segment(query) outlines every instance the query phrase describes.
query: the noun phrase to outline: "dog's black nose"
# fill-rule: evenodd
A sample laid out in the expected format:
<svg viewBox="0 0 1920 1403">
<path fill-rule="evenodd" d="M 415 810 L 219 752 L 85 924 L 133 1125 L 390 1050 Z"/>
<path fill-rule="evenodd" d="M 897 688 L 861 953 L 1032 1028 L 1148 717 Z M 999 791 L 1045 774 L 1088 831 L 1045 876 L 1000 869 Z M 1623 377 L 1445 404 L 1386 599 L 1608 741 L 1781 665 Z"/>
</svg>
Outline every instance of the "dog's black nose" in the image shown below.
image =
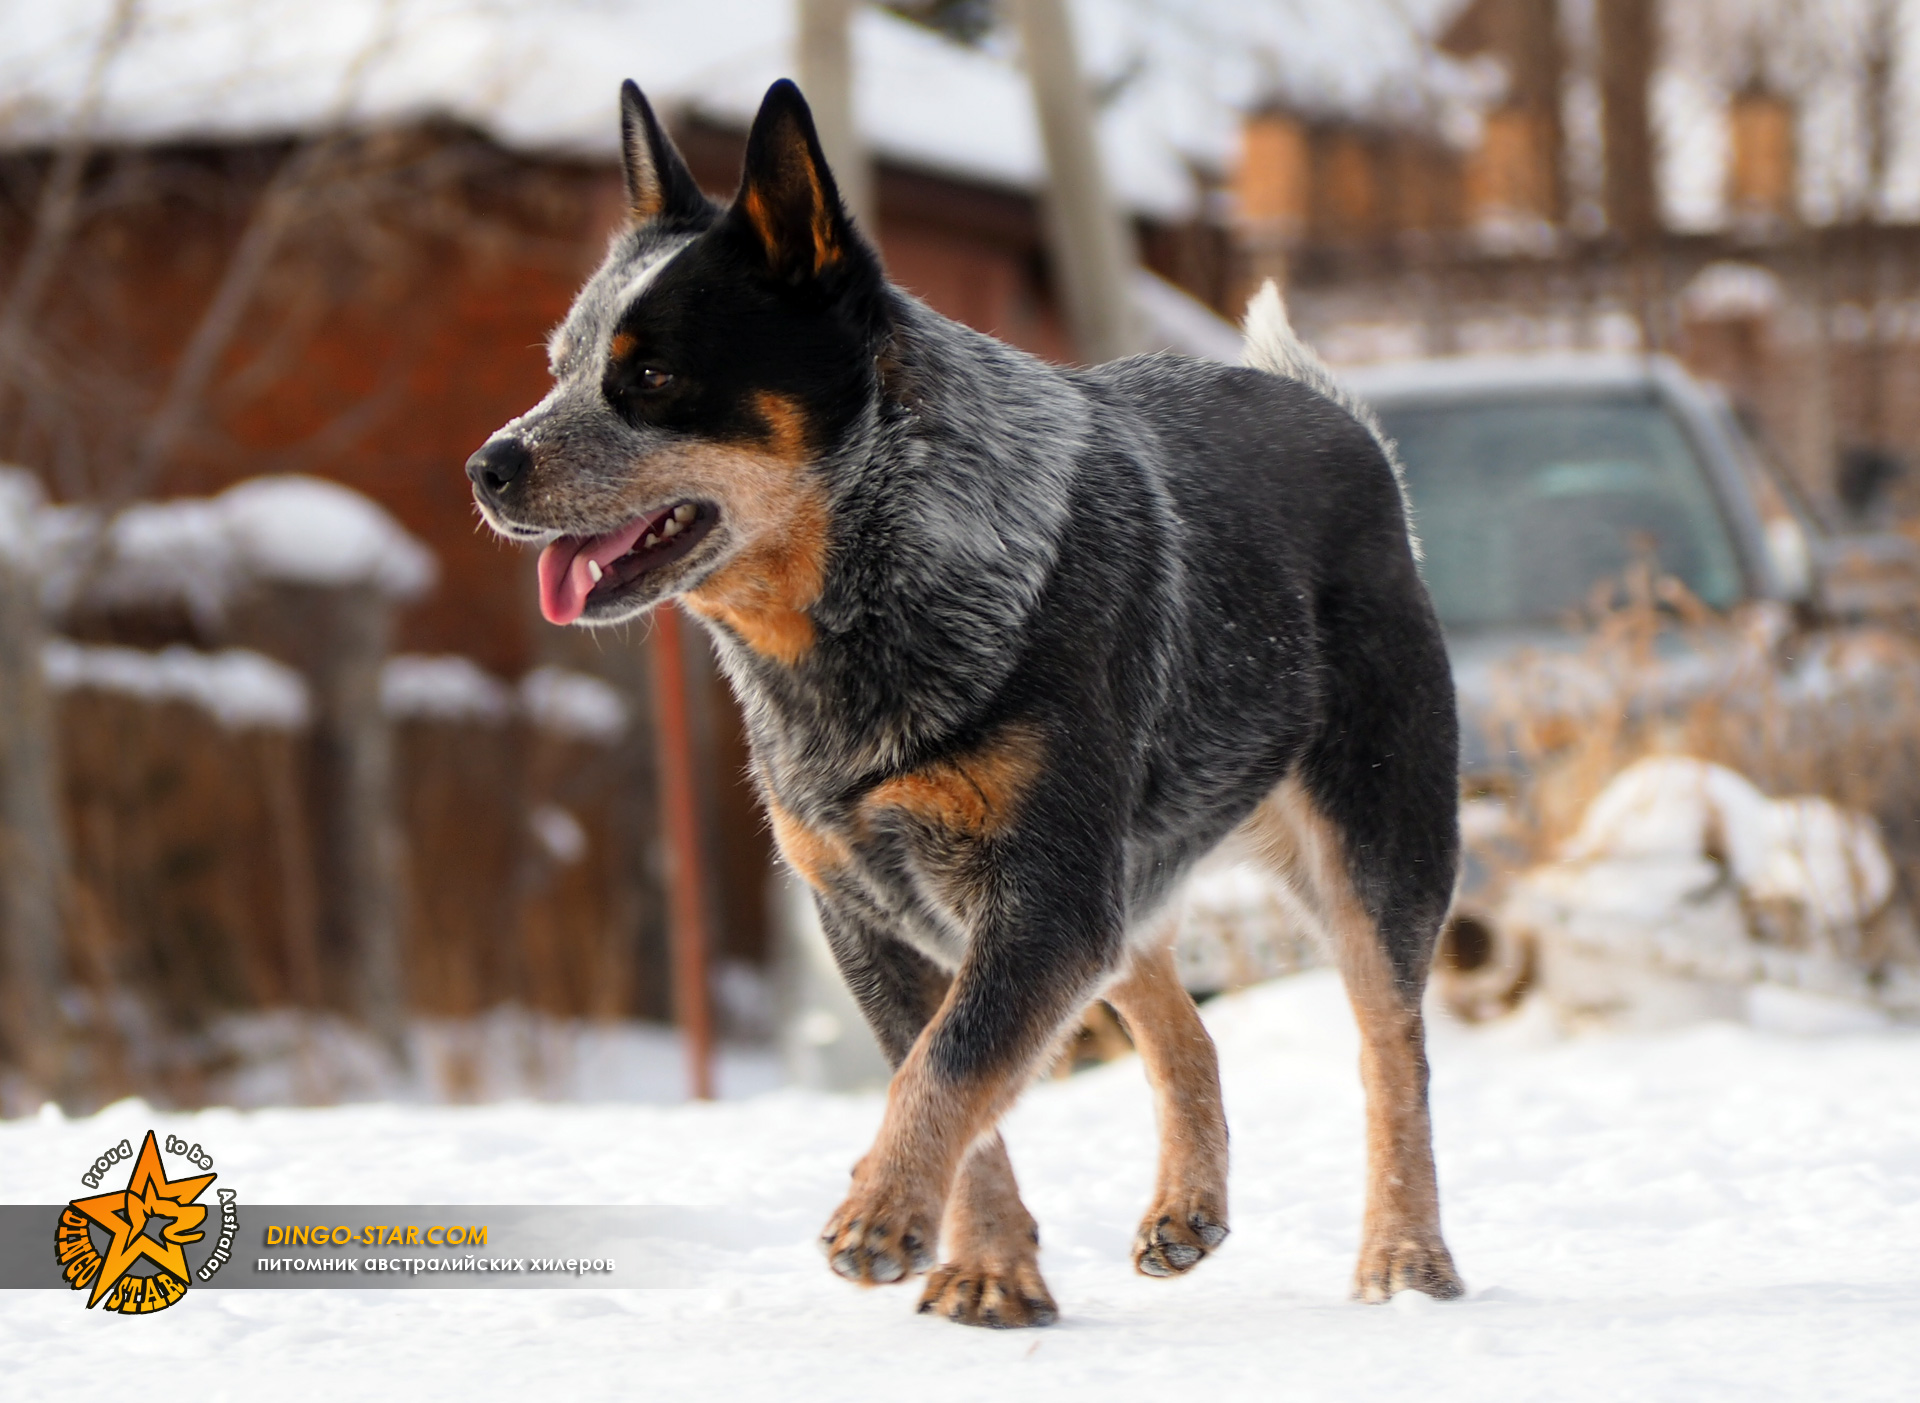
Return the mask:
<svg viewBox="0 0 1920 1403">
<path fill-rule="evenodd" d="M 465 473 L 474 484 L 489 493 L 499 493 L 522 476 L 533 466 L 532 455 L 518 438 L 492 439 L 468 459 Z"/>
</svg>

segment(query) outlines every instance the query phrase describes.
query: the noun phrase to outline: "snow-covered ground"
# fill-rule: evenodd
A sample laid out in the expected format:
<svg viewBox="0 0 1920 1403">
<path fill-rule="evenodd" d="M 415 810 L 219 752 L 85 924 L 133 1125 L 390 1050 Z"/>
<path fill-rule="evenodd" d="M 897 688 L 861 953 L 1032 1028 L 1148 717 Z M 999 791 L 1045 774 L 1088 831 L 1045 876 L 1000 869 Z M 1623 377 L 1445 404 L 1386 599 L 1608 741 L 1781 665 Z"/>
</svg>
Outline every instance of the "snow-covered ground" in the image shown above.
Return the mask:
<svg viewBox="0 0 1920 1403">
<path fill-rule="evenodd" d="M 104 1317 L 64 1291 L 0 1295 L 0 1394 L 18 1403 L 137 1382 L 142 1399 L 466 1398 L 975 1399 L 1273 1399 L 1909 1399 L 1920 1376 L 1920 1034 L 1872 1027 L 1813 1035 L 1735 1025 L 1560 1039 L 1535 1016 L 1485 1030 L 1435 1029 L 1434 1097 L 1446 1230 L 1472 1292 L 1465 1302 L 1346 1303 L 1360 1207 L 1361 1131 L 1353 1029 L 1332 976 L 1316 971 L 1210 1004 L 1233 1131 L 1233 1238 L 1189 1280 L 1134 1277 L 1126 1248 L 1151 1179 L 1153 1138 L 1147 1092 L 1131 1060 L 1032 1089 L 1007 1127 L 1012 1153 L 1045 1238 L 1043 1264 L 1064 1316 L 1050 1331 L 993 1333 L 914 1316 L 908 1289 L 862 1292 L 830 1276 L 811 1242 L 879 1118 L 880 1099 L 787 1090 L 706 1106 L 382 1106 L 170 1116 L 123 1104 L 86 1121 L 30 1120 L 0 1125 L 0 1202 L 63 1198 L 101 1146 L 154 1125 L 204 1143 L 242 1199 L 258 1203 L 627 1203 L 728 1205 L 740 1218 L 730 1246 L 712 1248 L 701 1287 L 671 1290 L 198 1292 L 156 1318 Z M 1819 1010 L 1789 995 L 1769 1006 L 1776 1028 Z"/>
</svg>

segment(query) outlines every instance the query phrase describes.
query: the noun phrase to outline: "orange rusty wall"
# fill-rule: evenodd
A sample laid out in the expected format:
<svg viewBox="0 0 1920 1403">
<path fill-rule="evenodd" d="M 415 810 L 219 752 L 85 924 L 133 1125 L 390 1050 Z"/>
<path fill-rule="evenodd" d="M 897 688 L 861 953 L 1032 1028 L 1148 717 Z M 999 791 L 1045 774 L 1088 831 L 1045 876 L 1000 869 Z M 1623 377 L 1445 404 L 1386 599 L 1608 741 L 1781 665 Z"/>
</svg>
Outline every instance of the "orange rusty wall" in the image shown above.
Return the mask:
<svg viewBox="0 0 1920 1403">
<path fill-rule="evenodd" d="M 468 654 L 501 673 L 520 672 L 532 658 L 520 573 L 490 536 L 478 535 L 461 465 L 488 433 L 545 393 L 543 342 L 601 247 L 620 181 L 611 169 L 522 161 L 466 136 L 426 133 L 357 186 L 319 189 L 280 241 L 177 448 L 150 481 L 130 471 L 139 441 L 284 152 L 241 150 L 118 153 L 101 159 L 98 213 L 69 245 L 33 326 L 36 345 L 63 374 L 54 391 L 8 415 L 0 453 L 41 469 L 58 497 L 203 495 L 258 473 L 300 471 L 330 477 L 368 493 L 432 546 L 443 564 L 442 586 L 405 620 L 402 648 Z M 33 207 L 33 186 L 23 178 L 0 203 L 0 286 L 17 266 Z M 417 195 L 436 165 L 455 165 L 468 177 Z M 14 172 L 32 177 L 31 162 L 13 159 Z"/>
</svg>

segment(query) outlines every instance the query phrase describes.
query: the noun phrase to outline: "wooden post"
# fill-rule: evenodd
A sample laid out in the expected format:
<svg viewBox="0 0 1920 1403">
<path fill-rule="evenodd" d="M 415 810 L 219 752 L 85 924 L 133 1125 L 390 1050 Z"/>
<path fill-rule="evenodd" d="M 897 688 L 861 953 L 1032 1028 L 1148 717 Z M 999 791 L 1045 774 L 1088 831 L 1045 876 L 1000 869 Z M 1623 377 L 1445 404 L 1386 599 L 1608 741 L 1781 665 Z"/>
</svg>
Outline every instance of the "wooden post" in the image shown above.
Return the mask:
<svg viewBox="0 0 1920 1403">
<path fill-rule="evenodd" d="M 1137 260 L 1130 224 L 1109 193 L 1098 143 L 1094 105 L 1079 64 L 1064 0 L 1018 0 L 1014 7 L 1048 164 L 1047 214 L 1050 249 L 1069 324 L 1081 359 L 1091 365 L 1135 353 L 1146 346 L 1131 287 Z"/>
<path fill-rule="evenodd" d="M 40 1094 L 59 1094 L 66 1053 L 58 999 L 64 983 L 62 901 L 67 862 L 56 762 L 54 718 L 43 674 L 43 634 L 38 589 L 39 573 L 30 558 L 30 513 L 40 498 L 37 483 L 17 469 L 0 472 L 0 993 L 0 1029 L 9 1052 L 30 1086 Z"/>
<path fill-rule="evenodd" d="M 1638 250 L 1652 240 L 1659 226 L 1654 147 L 1649 108 L 1649 88 L 1657 58 L 1657 28 L 1654 0 L 1600 0 L 1597 12 L 1604 157 L 1604 201 L 1609 225 L 1626 244 Z"/>
<path fill-rule="evenodd" d="M 692 1098 L 713 1100 L 713 1025 L 707 957 L 706 875 L 694 783 L 692 749 L 680 620 L 673 605 L 654 611 L 654 662 L 655 716 L 664 824 L 672 850 L 670 905 L 676 1011 L 685 1042 Z"/>
<path fill-rule="evenodd" d="M 821 145 L 845 207 L 869 238 L 877 242 L 870 162 L 859 139 L 854 108 L 854 68 L 850 27 L 861 0 L 798 0 L 796 77 L 811 110 Z"/>
<path fill-rule="evenodd" d="M 331 958 L 346 965 L 330 983 L 403 1068 L 408 1060 L 406 1037 L 407 998 L 393 729 L 380 701 L 380 672 L 391 650 L 396 604 L 379 582 L 328 585 L 269 579 L 232 629 L 234 641 L 286 660 L 308 679 L 315 707 L 313 749 L 323 941 Z"/>
<path fill-rule="evenodd" d="M 391 650 L 394 604 L 376 584 L 359 584 L 336 591 L 334 644 L 317 675 L 319 738 L 326 751 L 335 789 L 336 851 L 345 880 L 353 954 L 354 1000 L 357 1011 L 404 1067 L 408 1058 L 404 1031 L 408 1005 L 403 954 L 393 729 L 379 698 L 381 670 Z"/>
</svg>

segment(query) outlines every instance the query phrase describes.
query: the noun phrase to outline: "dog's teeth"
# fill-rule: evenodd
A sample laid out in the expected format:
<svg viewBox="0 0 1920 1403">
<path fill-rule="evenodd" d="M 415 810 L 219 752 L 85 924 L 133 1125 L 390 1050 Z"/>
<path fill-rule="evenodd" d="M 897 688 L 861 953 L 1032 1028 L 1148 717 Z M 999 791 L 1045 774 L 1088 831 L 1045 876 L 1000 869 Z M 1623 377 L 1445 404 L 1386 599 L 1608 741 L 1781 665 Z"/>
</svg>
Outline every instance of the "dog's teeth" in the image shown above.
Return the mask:
<svg viewBox="0 0 1920 1403">
<path fill-rule="evenodd" d="M 661 532 L 662 538 L 670 538 L 678 534 L 682 528 L 681 522 L 671 518 L 665 522 Z"/>
<path fill-rule="evenodd" d="M 684 503 L 677 506 L 674 510 L 673 517 L 674 521 L 682 525 L 690 523 L 696 515 L 696 509 L 691 503 Z"/>
<path fill-rule="evenodd" d="M 590 577 L 597 584 L 603 579 L 604 571 L 598 562 L 590 559 L 587 568 Z"/>
<path fill-rule="evenodd" d="M 656 535 L 648 532 L 643 543 L 645 547 L 652 547 L 658 544 L 660 538 Z"/>
</svg>

